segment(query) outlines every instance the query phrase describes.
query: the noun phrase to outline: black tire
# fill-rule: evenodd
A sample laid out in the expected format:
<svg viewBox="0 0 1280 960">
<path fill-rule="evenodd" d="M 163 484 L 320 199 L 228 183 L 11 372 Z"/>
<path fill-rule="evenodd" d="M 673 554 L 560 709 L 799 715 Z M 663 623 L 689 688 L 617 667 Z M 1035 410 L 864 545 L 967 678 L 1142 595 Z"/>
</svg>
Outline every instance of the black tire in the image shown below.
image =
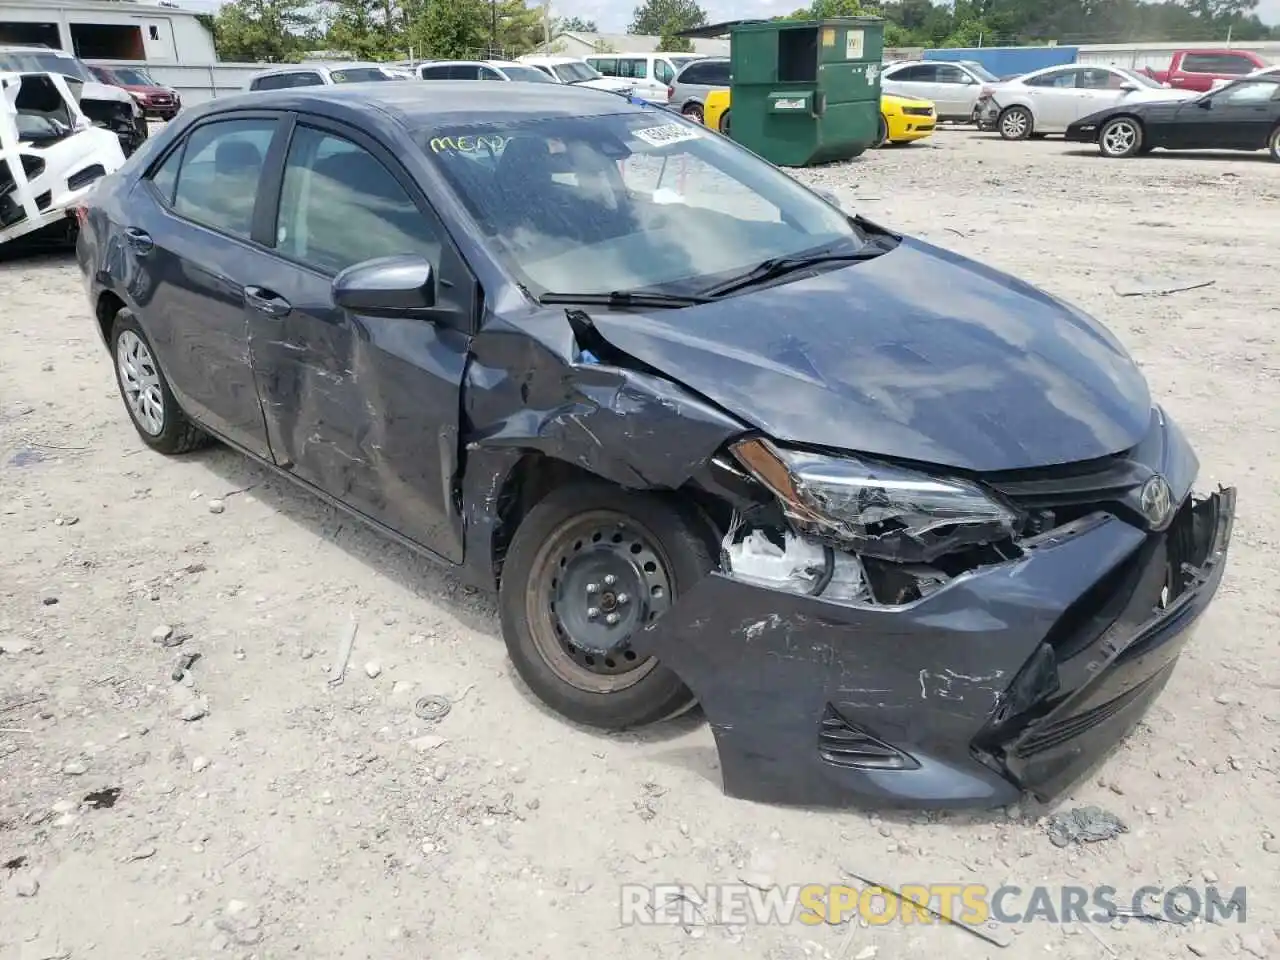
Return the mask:
<svg viewBox="0 0 1280 960">
<path fill-rule="evenodd" d="M 1119 116 L 1106 121 L 1098 131 L 1098 144 L 1101 155 L 1110 159 L 1122 159 L 1138 155 L 1143 151 L 1144 132 L 1141 122 L 1131 116 Z"/>
<path fill-rule="evenodd" d="M 702 105 L 697 103 L 688 103 L 682 109 L 682 115 L 700 124 L 704 124 L 704 114 Z"/>
<path fill-rule="evenodd" d="M 110 336 L 111 356 L 118 388 L 131 421 L 142 440 L 150 448 L 166 455 L 184 454 L 206 445 L 209 441 L 208 435 L 193 423 L 179 406 L 155 357 L 155 351 L 136 319 L 128 309 L 121 309 L 115 316 Z M 131 402 L 120 360 L 121 338 L 126 334 L 131 334 L 141 341 L 151 359 L 150 365 L 159 386 L 161 415 L 161 428 L 157 433 L 145 425 Z"/>
<path fill-rule="evenodd" d="M 1280 126 L 1277 126 L 1271 133 L 1268 142 L 1268 151 L 1273 162 L 1280 162 Z"/>
<path fill-rule="evenodd" d="M 720 134 L 731 139 L 731 134 L 730 117 L 731 111 L 727 110 L 721 116 L 719 123 L 719 130 Z"/>
<path fill-rule="evenodd" d="M 1014 141 L 1027 139 L 1034 133 L 1034 119 L 1029 110 L 1021 106 L 1014 106 L 1006 109 L 1000 113 L 996 126 L 1003 139 Z"/>
<path fill-rule="evenodd" d="M 881 114 L 878 123 L 877 138 L 874 147 L 879 148 L 884 147 L 889 141 L 889 130 L 886 118 Z"/>
<path fill-rule="evenodd" d="M 567 719 L 588 726 L 615 730 L 638 727 L 674 716 L 692 707 L 693 695 L 675 673 L 653 660 L 641 660 L 623 645 L 596 652 L 567 643 L 570 629 L 580 629 L 583 636 L 598 637 L 614 629 L 595 619 L 604 608 L 620 612 L 617 640 L 631 636 L 641 623 L 647 623 L 708 573 L 714 562 L 700 519 L 684 515 L 668 502 L 652 494 L 628 491 L 595 480 L 559 488 L 536 505 L 518 526 L 503 564 L 499 593 L 500 615 L 507 649 L 518 674 L 541 701 Z M 602 569 L 619 571 L 617 581 L 599 576 Z M 634 598 L 622 592 L 628 583 L 633 584 Z"/>
</svg>

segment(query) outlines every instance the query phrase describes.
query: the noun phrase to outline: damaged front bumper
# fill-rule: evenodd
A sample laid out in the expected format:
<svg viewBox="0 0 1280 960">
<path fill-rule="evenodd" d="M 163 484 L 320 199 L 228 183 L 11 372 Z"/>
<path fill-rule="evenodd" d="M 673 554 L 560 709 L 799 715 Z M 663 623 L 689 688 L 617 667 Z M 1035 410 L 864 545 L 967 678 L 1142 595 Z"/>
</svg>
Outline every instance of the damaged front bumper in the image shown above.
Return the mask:
<svg viewBox="0 0 1280 960">
<path fill-rule="evenodd" d="M 1023 557 L 965 574 L 915 602 L 899 606 L 841 603 L 751 585 L 717 572 L 702 581 L 635 640 L 637 652 L 655 655 L 682 677 L 698 698 L 714 731 L 726 794 L 763 802 L 828 806 L 855 803 L 925 807 L 996 806 L 1016 801 L 1024 790 L 1048 800 L 1083 775 L 1128 733 L 1163 688 L 1193 627 L 1220 585 L 1234 517 L 1235 490 L 1224 489 L 1203 499 L 1188 497 L 1167 529 L 1155 534 L 1100 511 L 1021 543 Z"/>
</svg>

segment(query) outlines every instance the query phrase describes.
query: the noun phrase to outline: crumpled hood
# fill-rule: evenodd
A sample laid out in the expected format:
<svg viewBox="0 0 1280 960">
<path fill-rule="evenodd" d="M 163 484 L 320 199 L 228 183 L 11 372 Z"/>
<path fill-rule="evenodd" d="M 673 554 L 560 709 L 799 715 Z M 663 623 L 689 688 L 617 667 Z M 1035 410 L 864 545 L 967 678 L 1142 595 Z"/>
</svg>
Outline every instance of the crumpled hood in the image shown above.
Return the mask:
<svg viewBox="0 0 1280 960">
<path fill-rule="evenodd" d="M 909 237 L 896 249 L 875 259 L 705 305 L 646 314 L 593 311 L 594 326 L 610 343 L 705 396 L 776 439 L 977 471 L 1011 470 L 1085 460 L 1119 452 L 1138 443 L 1149 428 L 1151 401 L 1144 377 L 1116 339 L 1085 314 L 1012 277 Z"/>
</svg>

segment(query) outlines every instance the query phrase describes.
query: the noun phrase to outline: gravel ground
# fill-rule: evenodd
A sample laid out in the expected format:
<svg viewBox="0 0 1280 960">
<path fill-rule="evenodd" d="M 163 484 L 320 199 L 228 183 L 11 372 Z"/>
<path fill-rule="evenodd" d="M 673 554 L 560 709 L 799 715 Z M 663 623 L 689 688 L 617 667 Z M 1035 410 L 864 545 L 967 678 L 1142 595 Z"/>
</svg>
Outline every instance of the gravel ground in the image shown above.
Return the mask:
<svg viewBox="0 0 1280 960">
<path fill-rule="evenodd" d="M 1237 483 L 1241 502 L 1228 578 L 1167 691 L 1127 744 L 1061 807 L 1096 804 L 1122 817 L 1129 832 L 1086 848 L 1052 846 L 1038 808 L 943 818 L 798 811 L 730 801 L 720 793 L 711 734 L 695 717 L 642 736 L 602 736 L 568 727 L 531 700 L 508 667 L 491 602 L 222 448 L 171 461 L 145 451 L 128 423 L 68 255 L 0 263 L 0 871 L 0 958 L 365 957 L 860 957 L 1094 957 L 1279 956 L 1280 841 L 1272 836 L 1277 790 L 1276 549 L 1280 542 L 1280 358 L 1274 329 L 1280 169 L 1259 157 L 1163 157 L 1114 163 L 1057 141 L 1010 144 L 962 130 L 941 130 L 930 142 L 801 175 L 837 191 L 863 213 L 1023 276 L 1103 317 L 1131 350 L 1202 456 L 1202 485 Z M 1249 886 L 1248 922 L 1204 925 L 1024 926 L 1004 951 L 957 930 L 930 926 L 619 927 L 619 885 L 638 882 L 837 883 L 845 870 L 888 881 L 1062 884 Z M 347 681 L 331 688 L 325 673 L 351 616 L 360 623 Z M 446 718 L 428 725 L 414 716 L 415 699 L 430 692 L 455 701 Z M 180 654 L 200 654 L 183 684 L 170 677 Z M 1143 290 L 1211 281 L 1211 285 L 1158 297 Z"/>
</svg>

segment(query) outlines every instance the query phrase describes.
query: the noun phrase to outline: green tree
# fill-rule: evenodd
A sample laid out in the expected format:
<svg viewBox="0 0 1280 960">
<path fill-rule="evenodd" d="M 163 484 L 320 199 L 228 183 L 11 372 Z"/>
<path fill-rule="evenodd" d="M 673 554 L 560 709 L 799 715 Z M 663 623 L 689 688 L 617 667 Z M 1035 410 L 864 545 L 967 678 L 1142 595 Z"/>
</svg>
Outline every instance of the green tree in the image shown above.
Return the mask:
<svg viewBox="0 0 1280 960">
<path fill-rule="evenodd" d="M 246 62 L 297 62 L 313 38 L 317 19 L 310 0 L 233 0 L 222 6 L 213 22 L 217 55 L 220 60 Z"/>
<path fill-rule="evenodd" d="M 460 59 L 473 56 L 488 44 L 490 36 L 490 6 L 482 0 L 427 0 L 410 23 L 404 40 L 425 58 Z"/>
<path fill-rule="evenodd" d="M 329 21 L 325 44 L 332 49 L 348 52 L 360 59 L 379 59 L 395 51 L 395 42 L 402 32 L 398 8 L 387 0 L 331 0 L 328 11 Z"/>
<path fill-rule="evenodd" d="M 635 35 L 660 36 L 666 31 L 674 33 L 706 25 L 707 21 L 706 13 L 696 0 L 646 0 L 641 5 L 635 8 L 628 32 Z"/>
<path fill-rule="evenodd" d="M 524 0 L 502 0 L 498 4 L 498 45 L 507 56 L 517 56 L 530 52 L 544 40 L 544 26 L 542 9 L 534 7 L 529 7 Z"/>
<path fill-rule="evenodd" d="M 575 32 L 598 33 L 597 21 L 575 17 L 561 18 L 556 24 L 555 27 L 558 32 Z"/>
<path fill-rule="evenodd" d="M 659 33 L 660 41 L 656 49 L 661 52 L 690 53 L 694 52 L 694 45 L 690 38 L 677 35 L 681 28 L 668 25 Z"/>
</svg>

